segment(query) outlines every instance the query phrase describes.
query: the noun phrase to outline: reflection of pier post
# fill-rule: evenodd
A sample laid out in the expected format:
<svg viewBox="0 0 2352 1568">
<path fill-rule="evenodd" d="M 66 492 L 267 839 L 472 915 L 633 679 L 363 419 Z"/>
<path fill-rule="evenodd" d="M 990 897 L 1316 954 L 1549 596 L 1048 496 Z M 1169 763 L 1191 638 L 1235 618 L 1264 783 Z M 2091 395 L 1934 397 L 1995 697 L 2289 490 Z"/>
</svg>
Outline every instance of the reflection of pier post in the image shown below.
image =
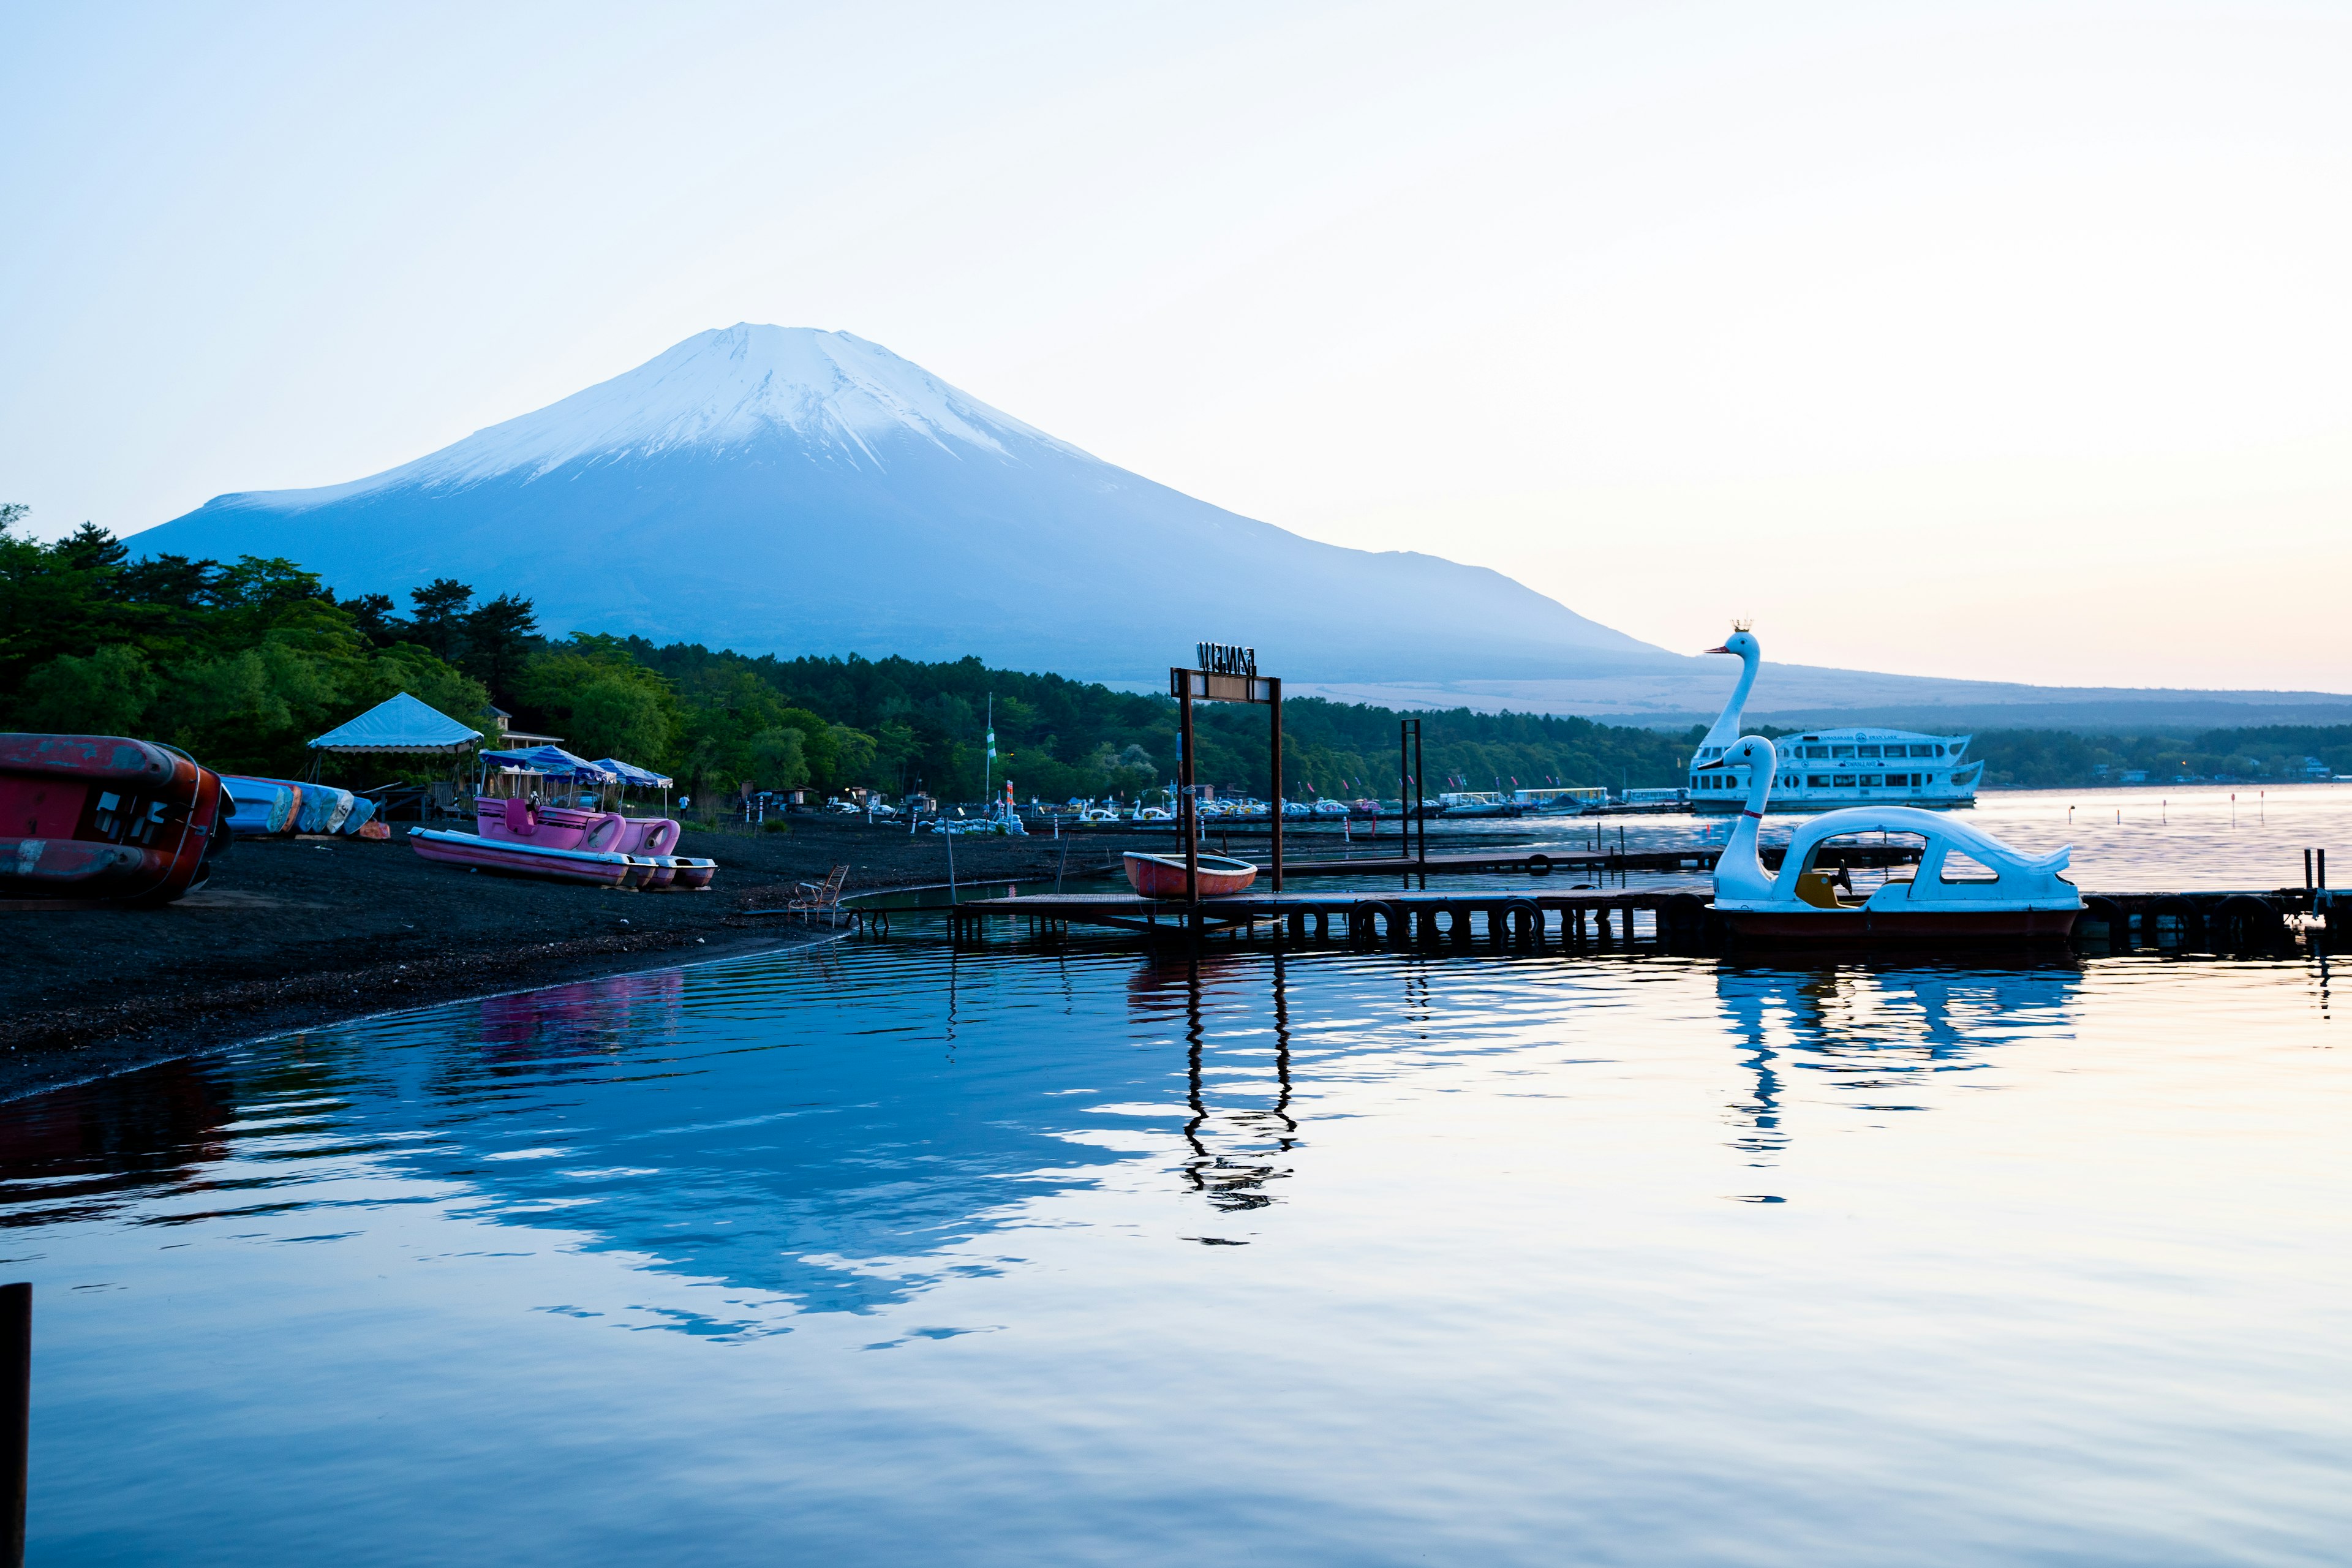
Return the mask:
<svg viewBox="0 0 2352 1568">
<path fill-rule="evenodd" d="M 24 1282 L 0 1286 L 0 1568 L 20 1568 L 24 1559 L 29 1436 L 29 1373 L 33 1285 Z"/>
<path fill-rule="evenodd" d="M 1213 1154 L 1204 1134 L 1211 1117 L 1205 1096 L 1205 1023 L 1201 966 L 1197 960 L 1186 965 L 1185 984 L 1188 1119 L 1181 1129 L 1191 1153 L 1185 1163 L 1186 1181 L 1221 1211 L 1229 1212 L 1263 1207 L 1273 1201 L 1264 1189 L 1268 1181 L 1286 1173 L 1271 1159 L 1243 1162 Z M 1278 954 L 1273 958 L 1272 994 L 1276 1042 L 1275 1058 L 1276 1097 L 1271 1110 L 1232 1112 L 1229 1120 L 1270 1140 L 1276 1157 L 1293 1151 L 1299 1124 L 1289 1111 L 1294 1090 L 1285 964 Z M 1263 1124 L 1279 1123 L 1279 1131 Z"/>
</svg>

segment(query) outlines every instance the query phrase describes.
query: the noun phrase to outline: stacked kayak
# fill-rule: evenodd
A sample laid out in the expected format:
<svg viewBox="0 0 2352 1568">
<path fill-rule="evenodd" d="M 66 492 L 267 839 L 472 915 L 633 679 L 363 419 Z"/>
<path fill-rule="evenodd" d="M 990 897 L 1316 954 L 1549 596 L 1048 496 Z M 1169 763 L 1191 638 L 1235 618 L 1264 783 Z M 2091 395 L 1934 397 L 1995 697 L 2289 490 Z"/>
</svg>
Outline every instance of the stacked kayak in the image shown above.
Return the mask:
<svg viewBox="0 0 2352 1568">
<path fill-rule="evenodd" d="M 409 832 L 411 845 L 423 858 L 476 868 L 568 882 L 632 889 L 678 888 L 698 889 L 709 886 L 716 874 L 715 861 L 670 854 L 679 837 L 679 825 L 668 818 L 632 819 L 616 813 L 580 811 L 519 799 L 478 801 L 476 834 L 416 827 Z"/>
<path fill-rule="evenodd" d="M 223 775 L 223 781 L 236 805 L 229 822 L 234 831 L 244 837 L 286 834 L 356 834 L 375 815 L 377 802 L 335 786 L 248 775 Z"/>
<path fill-rule="evenodd" d="M 227 847 L 226 800 L 219 776 L 173 748 L 123 737 L 0 733 L 0 897 L 151 904 L 172 901 L 204 882 L 215 855 Z"/>
<path fill-rule="evenodd" d="M 230 808 L 228 826 L 236 836 L 249 837 L 294 833 L 303 788 L 292 784 L 238 775 L 223 775 L 222 781 Z"/>
</svg>

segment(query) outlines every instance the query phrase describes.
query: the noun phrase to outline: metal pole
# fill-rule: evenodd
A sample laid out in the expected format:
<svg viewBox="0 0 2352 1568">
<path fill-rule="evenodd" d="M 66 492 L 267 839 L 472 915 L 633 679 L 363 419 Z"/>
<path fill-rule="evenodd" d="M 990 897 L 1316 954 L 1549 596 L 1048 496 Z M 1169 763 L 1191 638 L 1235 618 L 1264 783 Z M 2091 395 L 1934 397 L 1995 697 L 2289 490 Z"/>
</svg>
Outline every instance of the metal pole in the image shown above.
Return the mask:
<svg viewBox="0 0 2352 1568">
<path fill-rule="evenodd" d="M 1198 848 L 1195 829 L 1196 816 L 1192 683 L 1190 671 L 1185 671 L 1180 684 L 1180 784 L 1179 825 L 1183 836 L 1186 873 L 1185 891 L 1189 925 L 1196 920 L 1198 899 Z"/>
<path fill-rule="evenodd" d="M 1406 813 L 1400 823 L 1400 833 L 1405 837 L 1400 847 L 1400 858 L 1410 858 L 1412 852 L 1412 834 L 1414 821 L 1413 804 L 1409 788 L 1412 781 L 1410 776 L 1411 756 L 1408 741 L 1410 720 L 1400 720 L 1400 786 L 1401 808 Z"/>
<path fill-rule="evenodd" d="M 1417 838 L 1420 862 L 1425 873 L 1427 854 L 1426 842 L 1426 820 L 1419 796 L 1423 786 L 1422 781 L 1425 778 L 1422 738 L 1422 721 L 1416 718 L 1413 721 L 1413 739 L 1416 821 L 1419 825 Z"/>
<path fill-rule="evenodd" d="M 23 1282 L 0 1286 L 0 1566 L 22 1568 L 25 1546 L 29 1430 L 28 1420 L 32 1283 Z"/>
<path fill-rule="evenodd" d="M 1277 678 L 1267 680 L 1271 707 L 1271 771 L 1272 802 L 1271 850 L 1273 890 L 1278 894 L 1283 890 L 1283 841 L 1285 807 L 1282 764 L 1281 681 Z"/>
</svg>

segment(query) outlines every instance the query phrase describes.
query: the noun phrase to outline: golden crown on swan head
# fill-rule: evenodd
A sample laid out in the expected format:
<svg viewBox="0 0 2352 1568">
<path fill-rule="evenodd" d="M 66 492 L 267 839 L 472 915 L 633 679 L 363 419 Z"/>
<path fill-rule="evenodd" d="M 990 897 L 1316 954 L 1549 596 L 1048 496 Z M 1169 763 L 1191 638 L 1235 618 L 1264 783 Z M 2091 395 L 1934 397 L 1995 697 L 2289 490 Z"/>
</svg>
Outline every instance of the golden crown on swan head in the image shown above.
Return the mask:
<svg viewBox="0 0 2352 1568">
<path fill-rule="evenodd" d="M 1752 618 L 1735 618 L 1732 622 L 1732 631 L 1736 634 L 1751 632 L 1753 624 Z"/>
</svg>

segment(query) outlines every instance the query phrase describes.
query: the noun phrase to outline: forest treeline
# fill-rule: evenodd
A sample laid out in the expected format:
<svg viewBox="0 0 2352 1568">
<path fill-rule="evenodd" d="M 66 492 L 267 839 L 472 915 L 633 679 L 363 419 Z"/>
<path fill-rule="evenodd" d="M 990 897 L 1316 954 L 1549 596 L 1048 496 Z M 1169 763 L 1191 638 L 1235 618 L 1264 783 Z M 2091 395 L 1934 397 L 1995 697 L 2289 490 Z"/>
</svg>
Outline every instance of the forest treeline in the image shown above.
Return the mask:
<svg viewBox="0 0 2352 1568">
<path fill-rule="evenodd" d="M 131 734 L 171 742 L 219 769 L 290 774 L 311 765 L 304 742 L 400 690 L 494 736 L 491 704 L 510 712 L 514 729 L 557 734 L 574 753 L 619 757 L 671 773 L 690 792 L 863 784 L 970 801 L 1009 778 L 1022 800 L 1144 796 L 1174 776 L 1177 716 L 1169 700 L 1050 675 L 991 669 L 975 658 L 929 664 L 898 658 L 758 657 L 586 634 L 543 636 L 530 601 L 445 580 L 411 592 L 404 607 L 381 593 L 340 598 L 295 562 L 247 557 L 226 563 L 167 555 L 135 561 L 122 543 L 92 525 L 47 543 L 15 530 L 24 509 L 0 506 L 0 727 Z M 1460 711 L 1423 714 L 1428 788 L 1672 783 L 1691 739 L 1586 721 Z M 1397 713 L 1303 698 L 1285 703 L 1285 783 L 1293 797 L 1398 794 Z M 1198 710 L 1199 777 L 1225 790 L 1264 794 L 1269 783 L 1265 710 L 1207 704 Z M 383 783 L 387 760 L 326 758 L 328 775 L 347 783 Z M 992 710 L 999 755 L 990 769 L 984 751 Z"/>
<path fill-rule="evenodd" d="M 166 741 L 222 769 L 292 774 L 311 765 L 305 741 L 401 690 L 493 736 L 492 704 L 512 713 L 515 729 L 557 734 L 577 754 L 619 757 L 671 773 L 690 792 L 862 784 L 968 801 L 1009 778 L 1022 800 L 1145 796 L 1174 776 L 1177 713 L 1166 697 L 962 661 L 763 657 L 592 635 L 544 636 L 530 601 L 446 580 L 410 592 L 404 607 L 381 593 L 340 598 L 294 562 L 247 557 L 227 563 L 165 555 L 142 561 L 95 526 L 45 543 L 17 531 L 25 509 L 0 505 L 0 728 L 131 734 Z M 1427 792 L 1550 784 L 1671 786 L 1701 731 L 1666 732 L 1584 720 L 1456 710 L 1422 713 Z M 2144 768 L 2151 779 L 2300 777 L 2305 756 L 2352 773 L 2352 727 L 2221 730 L 2201 735 L 2088 736 L 2045 731 L 1984 731 L 1974 743 L 1990 785 L 2085 785 Z M 1285 784 L 1293 798 L 1398 795 L 1397 712 L 1308 698 L 1285 702 Z M 1225 791 L 1267 793 L 1266 712 L 1261 709 L 1213 703 L 1198 708 L 1199 778 Z M 369 785 L 392 777 L 386 759 L 326 759 L 330 778 Z M 992 705 L 999 756 L 990 769 L 984 754 Z"/>
<path fill-rule="evenodd" d="M 2352 774 L 2352 726 L 2267 726 L 2127 736 L 2033 730 L 1988 731 L 1978 733 L 1969 752 L 1986 762 L 1985 784 L 1996 787 L 2062 787 L 2118 782 L 2128 772 L 2146 772 L 2148 782 L 2280 783 L 2310 777 L 2305 759 L 2318 759 L 2329 773 Z"/>
</svg>

